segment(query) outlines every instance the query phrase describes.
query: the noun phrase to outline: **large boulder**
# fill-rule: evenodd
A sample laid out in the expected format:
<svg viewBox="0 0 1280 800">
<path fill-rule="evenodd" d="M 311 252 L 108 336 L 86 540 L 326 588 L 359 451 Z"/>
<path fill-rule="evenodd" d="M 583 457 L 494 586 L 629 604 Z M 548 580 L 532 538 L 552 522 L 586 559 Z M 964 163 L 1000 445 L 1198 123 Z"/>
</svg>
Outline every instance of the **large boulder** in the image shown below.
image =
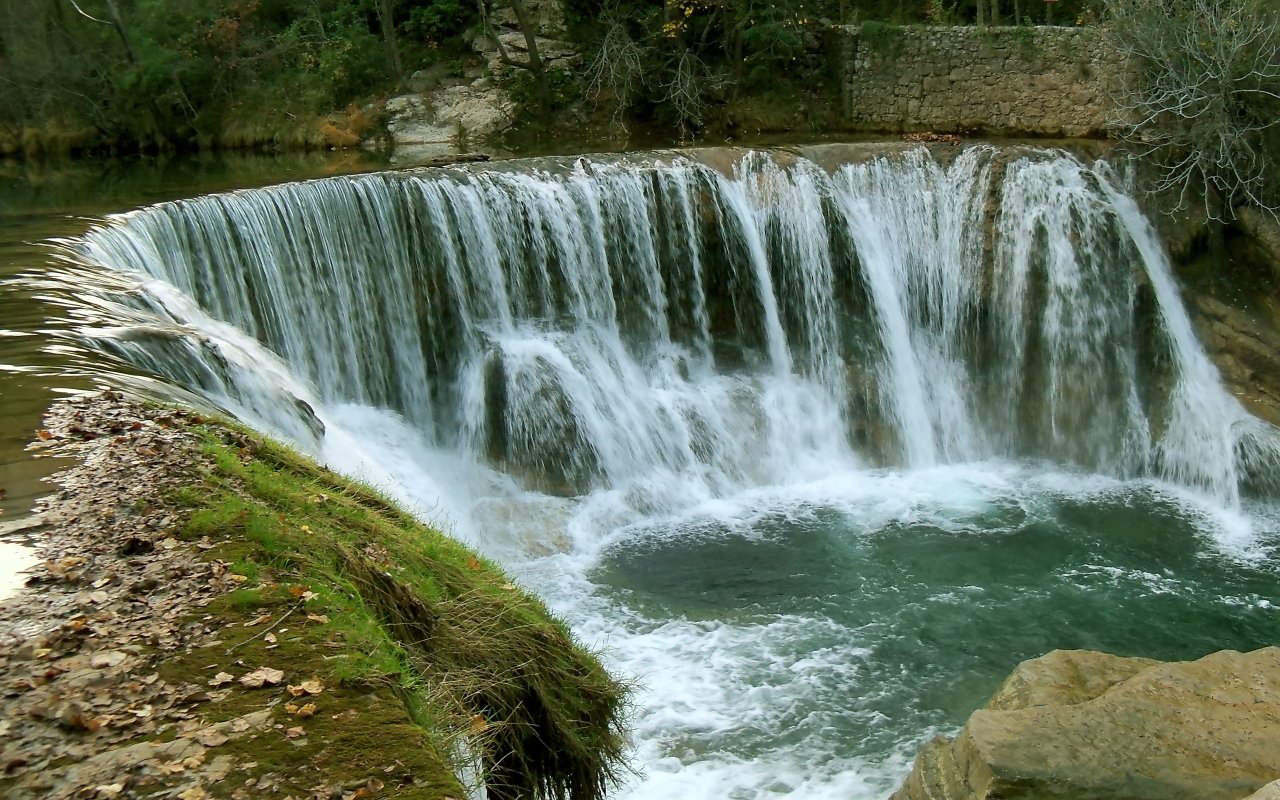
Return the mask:
<svg viewBox="0 0 1280 800">
<path fill-rule="evenodd" d="M 1280 648 L 1270 647 L 1245 654 L 1225 650 L 1192 662 L 1163 663 L 1084 651 L 1056 651 L 1019 665 L 986 707 L 975 712 L 954 741 L 938 736 L 921 751 L 908 778 L 891 800 L 1009 800 L 1053 798 L 1057 800 L 1240 800 L 1258 791 L 1267 799 L 1265 785 L 1280 778 Z"/>
<path fill-rule="evenodd" d="M 515 105 L 504 88 L 489 78 L 478 78 L 468 84 L 450 85 L 422 94 L 413 94 L 391 98 L 387 103 L 387 126 L 397 155 L 402 156 L 408 153 L 423 154 L 434 156 L 461 152 L 506 130 L 514 121 Z"/>
</svg>

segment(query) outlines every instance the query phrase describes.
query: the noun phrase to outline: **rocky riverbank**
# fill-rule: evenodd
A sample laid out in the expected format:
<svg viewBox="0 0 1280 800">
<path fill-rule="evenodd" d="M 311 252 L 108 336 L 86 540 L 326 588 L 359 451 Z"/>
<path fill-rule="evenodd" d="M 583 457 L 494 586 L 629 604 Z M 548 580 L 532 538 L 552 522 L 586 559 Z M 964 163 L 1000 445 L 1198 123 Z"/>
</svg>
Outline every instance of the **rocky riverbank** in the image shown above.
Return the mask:
<svg viewBox="0 0 1280 800">
<path fill-rule="evenodd" d="M 982 710 L 977 710 L 954 740 L 937 737 L 921 751 L 907 780 L 891 800 L 954 800 L 1058 798 L 1062 800 L 1232 800 L 1280 797 L 1280 648 L 1270 647 L 1248 653 L 1221 651 L 1192 662 L 1165 663 L 1087 651 L 1055 651 L 1019 665 Z"/>
<path fill-rule="evenodd" d="M 573 797 L 598 797 L 617 769 L 623 690 L 542 606 L 490 565 L 370 492 L 270 442 L 183 410 L 147 407 L 107 393 L 55 404 L 36 446 L 77 460 L 56 479 L 61 491 L 41 503 L 36 521 L 43 559 L 19 594 L 0 605 L 0 794 L 7 798 L 225 797 L 250 798 L 463 797 L 459 757 L 470 753 L 489 787 L 574 786 Z"/>
</svg>

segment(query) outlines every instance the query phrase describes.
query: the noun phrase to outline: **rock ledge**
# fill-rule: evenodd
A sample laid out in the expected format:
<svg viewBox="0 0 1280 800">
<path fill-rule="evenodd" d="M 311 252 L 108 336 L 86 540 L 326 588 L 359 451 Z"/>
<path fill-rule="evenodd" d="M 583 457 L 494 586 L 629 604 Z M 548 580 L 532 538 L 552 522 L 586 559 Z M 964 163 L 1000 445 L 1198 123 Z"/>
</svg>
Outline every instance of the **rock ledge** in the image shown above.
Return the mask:
<svg viewBox="0 0 1280 800">
<path fill-rule="evenodd" d="M 891 800 L 933 800 L 1051 798 L 1066 800 L 1239 800 L 1257 792 L 1259 797 L 1274 797 L 1280 787 L 1269 783 L 1280 779 L 1280 648 L 1270 647 L 1247 653 L 1222 651 L 1191 662 L 1165 663 L 1085 651 L 1055 651 L 1019 665 L 984 708 L 974 713 L 954 741 L 939 736 L 922 749 L 907 780 Z"/>
</svg>

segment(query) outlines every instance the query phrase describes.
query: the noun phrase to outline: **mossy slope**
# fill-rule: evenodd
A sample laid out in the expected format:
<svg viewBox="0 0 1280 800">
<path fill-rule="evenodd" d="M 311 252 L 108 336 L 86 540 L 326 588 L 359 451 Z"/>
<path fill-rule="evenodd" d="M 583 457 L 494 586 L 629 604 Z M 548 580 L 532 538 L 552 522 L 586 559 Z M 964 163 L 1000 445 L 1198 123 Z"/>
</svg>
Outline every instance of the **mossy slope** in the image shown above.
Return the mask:
<svg viewBox="0 0 1280 800">
<path fill-rule="evenodd" d="M 219 719 L 233 719 L 260 708 L 270 696 L 275 731 L 239 743 L 242 759 L 256 761 L 278 795 L 309 792 L 319 783 L 354 784 L 376 775 L 398 797 L 461 796 L 457 768 L 468 759 L 478 764 L 490 798 L 539 797 L 591 800 L 603 796 L 620 770 L 625 690 L 539 601 L 515 586 L 497 567 L 402 511 L 381 496 L 257 435 L 197 418 L 205 462 L 171 489 L 168 500 L 184 510 L 183 536 L 202 542 L 210 558 L 222 561 L 243 587 L 214 602 L 203 614 L 224 627 L 220 642 L 171 660 L 161 672 L 166 679 L 205 683 L 220 669 L 237 674 L 262 665 L 285 671 L 284 682 L 273 690 L 236 688 L 218 707 Z M 320 695 L 292 698 L 282 687 L 313 677 L 327 688 Z M 317 710 L 303 718 L 296 709 L 313 701 Z"/>
</svg>

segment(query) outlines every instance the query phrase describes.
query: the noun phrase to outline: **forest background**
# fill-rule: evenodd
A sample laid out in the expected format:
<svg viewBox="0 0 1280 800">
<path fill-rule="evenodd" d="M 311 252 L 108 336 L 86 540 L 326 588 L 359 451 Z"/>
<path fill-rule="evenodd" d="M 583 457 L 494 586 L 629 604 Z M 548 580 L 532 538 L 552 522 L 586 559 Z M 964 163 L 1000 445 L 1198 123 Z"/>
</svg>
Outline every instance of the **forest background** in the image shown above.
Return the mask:
<svg viewBox="0 0 1280 800">
<path fill-rule="evenodd" d="M 0 0 L 0 154 L 29 156 L 65 152 L 131 152 L 260 147 L 280 149 L 352 145 L 376 132 L 382 100 L 404 91 L 412 72 L 435 65 L 459 75 L 481 63 L 473 46 L 490 16 L 512 5 L 522 19 L 527 0 Z M 684 132 L 710 124 L 707 115 L 748 98 L 836 92 L 842 51 L 834 39 L 843 24 L 862 24 L 863 36 L 891 39 L 895 26 L 914 24 L 1093 24 L 1103 9 L 1099 0 L 564 0 L 565 36 L 583 57 L 579 69 L 513 70 L 511 91 L 535 131 L 583 125 L 558 113 L 571 106 L 607 127 L 637 122 Z"/>
</svg>

